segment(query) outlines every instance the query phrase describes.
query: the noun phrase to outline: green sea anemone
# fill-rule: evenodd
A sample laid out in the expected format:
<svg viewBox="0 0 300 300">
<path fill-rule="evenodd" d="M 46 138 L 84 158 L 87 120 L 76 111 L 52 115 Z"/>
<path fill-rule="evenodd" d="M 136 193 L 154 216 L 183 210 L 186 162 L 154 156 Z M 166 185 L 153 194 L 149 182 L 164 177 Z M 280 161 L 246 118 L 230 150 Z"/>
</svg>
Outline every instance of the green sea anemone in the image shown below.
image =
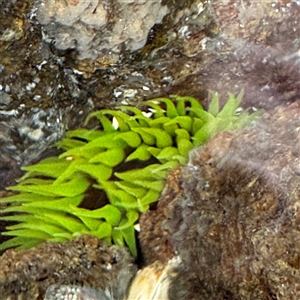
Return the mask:
<svg viewBox="0 0 300 300">
<path fill-rule="evenodd" d="M 165 179 L 169 170 L 179 164 L 186 164 L 190 150 L 203 144 L 219 131 L 239 129 L 255 120 L 261 111 L 251 114 L 246 111 L 238 115 L 236 112 L 242 98 L 242 92 L 235 98 L 231 93 L 225 106 L 220 111 L 218 94 L 214 92 L 208 111 L 204 110 L 200 103 L 192 97 L 175 96 L 150 100 L 143 103 L 147 108 L 151 116 L 136 107 L 128 106 L 120 106 L 115 110 L 105 109 L 89 114 L 86 124 L 93 118 L 97 118 L 101 126 L 100 130 L 79 129 L 67 132 L 65 137 L 57 146 L 65 150 L 60 156 L 47 158 L 34 165 L 23 167 L 25 173 L 16 186 L 7 188 L 19 193 L 0 200 L 10 205 L 1 212 L 5 213 L 0 219 L 18 222 L 14 225 L 7 226 L 7 231 L 1 234 L 14 237 L 0 245 L 0 250 L 13 247 L 17 249 L 34 247 L 44 241 L 53 241 L 62 242 L 80 235 L 88 234 L 121 246 L 128 246 L 133 256 L 136 256 L 136 247 L 134 226 L 137 222 L 140 214 L 148 210 L 150 205 L 157 201 L 163 189 Z M 80 206 L 91 189 L 105 192 L 108 202 L 98 209 L 87 209 Z M 130 169 L 122 170 L 121 166 L 129 165 L 132 161 Z"/>
</svg>

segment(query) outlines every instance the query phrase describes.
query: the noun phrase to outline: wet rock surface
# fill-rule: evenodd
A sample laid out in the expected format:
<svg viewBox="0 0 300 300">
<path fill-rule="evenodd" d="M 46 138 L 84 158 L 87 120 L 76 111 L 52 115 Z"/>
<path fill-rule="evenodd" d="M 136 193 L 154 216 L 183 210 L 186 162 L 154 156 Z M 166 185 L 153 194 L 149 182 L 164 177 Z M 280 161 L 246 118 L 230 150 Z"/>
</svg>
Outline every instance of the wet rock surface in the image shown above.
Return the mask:
<svg viewBox="0 0 300 300">
<path fill-rule="evenodd" d="M 41 154 L 63 136 L 64 131 L 69 127 L 82 123 L 87 112 L 91 110 L 86 93 L 80 90 L 72 71 L 62 66 L 63 57 L 54 56 L 50 45 L 42 42 L 40 25 L 34 20 L 31 11 L 33 7 L 33 1 L 1 1 L 0 20 L 0 70 L 0 167 L 27 164 L 38 158 Z M 8 176 L 4 169 L 3 176 Z M 5 181 L 4 185 L 11 183 Z"/>
<path fill-rule="evenodd" d="M 142 1 L 75 1 L 9 0 L 1 3 L 0 20 L 0 151 L 1 157 L 0 166 L 29 164 L 61 138 L 66 130 L 82 126 L 86 115 L 92 110 L 123 103 L 137 105 L 145 99 L 172 94 L 191 95 L 205 102 L 208 89 L 220 91 L 224 102 L 228 91 L 236 93 L 245 88 L 244 106 L 262 107 L 270 109 L 281 103 L 292 103 L 299 93 L 299 3 L 294 1 L 263 2 L 243 1 L 239 3 L 235 1 Z"/>
<path fill-rule="evenodd" d="M 93 237 L 85 236 L 64 244 L 50 243 L 43 244 L 35 249 L 16 252 L 12 250 L 8 250 L 1 258 L 0 263 L 0 287 L 1 299 L 44 299 L 45 294 L 47 289 L 52 286 L 49 290 L 47 295 L 48 299 L 57 299 L 54 295 L 58 291 L 58 287 L 69 285 L 86 286 L 84 290 L 86 294 L 86 300 L 89 292 L 93 296 L 93 290 L 89 291 L 88 287 L 98 290 L 97 296 L 106 290 L 114 299 L 122 299 L 126 294 L 129 283 L 136 272 L 136 268 L 130 256 L 125 250 L 114 246 L 110 248 L 103 242 Z"/>
<path fill-rule="evenodd" d="M 299 96 L 300 1 L 149 1 L 115 1 L 119 9 L 115 11 L 111 1 L 88 1 L 57 1 L 9 0 L 0 2 L 0 189 L 12 184 L 21 175 L 20 166 L 54 154 L 50 148 L 69 129 L 82 126 L 86 116 L 91 110 L 123 104 L 138 105 L 145 99 L 171 94 L 192 95 L 206 104 L 207 89 L 218 91 L 225 102 L 228 90 L 236 94 L 242 89 L 246 90 L 242 105 L 270 110 L 279 105 L 283 106 L 268 114 L 255 128 L 239 134 L 221 134 L 203 148 L 194 151 L 189 165 L 175 170 L 171 175 L 156 211 L 150 211 L 141 218 L 141 242 L 143 255 L 147 262 L 168 261 L 177 250 L 183 260 L 183 267 L 170 289 L 170 299 L 294 299 L 298 297 L 299 267 L 298 247 L 299 157 L 299 102 L 290 106 Z M 54 293 L 64 284 L 85 284 L 87 276 L 102 278 L 93 268 L 78 275 L 81 267 L 70 269 L 72 259 L 67 254 L 69 249 L 59 245 L 44 245 L 34 250 L 17 253 L 9 251 L 0 259 L 1 294 L 12 298 L 20 294 L 25 299 L 39 298 L 50 284 L 55 284 Z M 130 39 L 134 24 L 122 35 L 117 23 L 118 13 L 128 21 L 132 11 L 142 6 L 144 10 L 150 6 L 155 16 L 138 21 L 146 23 L 137 40 Z M 92 240 L 71 244 L 75 252 L 70 254 L 75 260 L 82 251 L 94 257 L 95 244 Z M 48 253 L 55 253 L 60 252 L 64 267 L 47 258 Z M 70 279 L 52 277 L 56 270 L 64 270 Z M 32 267 L 38 258 L 37 264 L 42 268 L 36 278 Z M 103 286 L 92 283 L 93 288 L 100 290 Z M 121 258 L 128 262 L 124 252 Z M 162 8 L 157 15 L 157 6 Z"/>
<path fill-rule="evenodd" d="M 156 245 L 159 244 L 154 233 L 160 230 L 168 233 L 168 238 L 161 235 L 161 241 L 167 239 L 183 261 L 183 267 L 170 289 L 170 299 L 296 299 L 300 296 L 299 282 L 300 278 L 299 267 L 300 227 L 299 229 L 300 179 L 300 101 L 288 107 L 281 107 L 266 115 L 252 128 L 239 133 L 220 133 L 203 147 L 192 151 L 188 165 L 182 168 L 176 178 L 169 177 L 163 200 L 170 195 L 168 204 L 158 205 L 157 219 L 154 212 L 148 212 L 148 237 L 143 243 L 148 246 L 147 251 L 157 251 Z M 160 259 L 165 249 L 161 248 L 155 259 Z M 172 186 L 181 186 L 175 195 Z M 154 220 L 150 229 L 149 225 L 150 220 Z"/>
</svg>

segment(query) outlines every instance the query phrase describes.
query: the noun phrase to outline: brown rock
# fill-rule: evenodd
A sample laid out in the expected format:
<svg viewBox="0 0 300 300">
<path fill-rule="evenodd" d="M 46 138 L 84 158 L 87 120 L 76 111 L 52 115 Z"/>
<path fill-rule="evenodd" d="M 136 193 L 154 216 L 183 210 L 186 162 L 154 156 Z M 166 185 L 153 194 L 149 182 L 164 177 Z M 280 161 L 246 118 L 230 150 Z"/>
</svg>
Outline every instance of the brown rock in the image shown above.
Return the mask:
<svg viewBox="0 0 300 300">
<path fill-rule="evenodd" d="M 178 253 L 183 262 L 181 270 L 169 289 L 170 299 L 299 299 L 300 295 L 300 225 L 300 110 L 300 101 L 290 106 L 277 108 L 273 113 L 268 113 L 253 127 L 238 133 L 223 132 L 208 142 L 206 146 L 193 150 L 188 165 L 178 170 L 176 177 L 170 177 L 157 213 L 149 212 L 154 216 L 152 227 L 148 227 L 148 233 L 142 232 L 141 236 L 148 239 L 147 257 L 151 262 L 153 256 L 160 257 L 168 248 L 161 247 L 161 254 L 157 249 L 158 231 L 163 232 L 160 238 L 164 244 L 171 243 L 174 252 Z M 141 223 L 142 229 L 147 227 Z M 168 229 L 169 236 L 165 236 Z"/>
<path fill-rule="evenodd" d="M 75 284 L 79 286 L 91 287 L 97 290 L 105 290 L 107 287 L 116 299 L 122 299 L 124 295 L 127 291 L 128 285 L 136 270 L 129 255 L 126 251 L 115 246 L 109 247 L 103 242 L 91 236 L 84 236 L 63 244 L 55 243 L 45 243 L 34 249 L 17 251 L 11 250 L 6 251 L 0 258 L 0 291 L 1 299 L 26 299 L 31 300 L 43 298 L 48 287 L 54 284 L 58 286 Z"/>
<path fill-rule="evenodd" d="M 165 191 L 162 195 L 158 203 L 156 210 L 150 210 L 140 216 L 140 233 L 139 238 L 141 245 L 145 261 L 148 265 L 158 261 L 165 263 L 174 256 L 174 251 L 169 241 L 169 237 L 166 231 L 163 227 L 165 220 L 165 214 L 164 212 L 169 203 L 173 201 L 177 197 L 181 197 L 182 191 L 180 180 L 180 167 L 177 167 L 170 172 L 166 185 Z"/>
</svg>

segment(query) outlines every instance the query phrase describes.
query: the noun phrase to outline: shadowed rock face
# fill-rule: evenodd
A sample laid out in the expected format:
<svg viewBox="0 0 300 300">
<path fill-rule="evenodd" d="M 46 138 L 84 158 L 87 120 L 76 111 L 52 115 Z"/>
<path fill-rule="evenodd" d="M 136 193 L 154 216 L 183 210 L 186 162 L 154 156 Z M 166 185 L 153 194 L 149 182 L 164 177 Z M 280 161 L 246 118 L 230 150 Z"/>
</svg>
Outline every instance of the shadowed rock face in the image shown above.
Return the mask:
<svg viewBox="0 0 300 300">
<path fill-rule="evenodd" d="M 296 299 L 300 297 L 300 257 L 299 253 L 300 243 L 300 103 L 298 102 L 287 108 L 279 108 L 274 113 L 266 115 L 255 127 L 237 134 L 221 133 L 204 147 L 194 150 L 191 155 L 189 164 L 181 169 L 181 190 L 164 210 L 166 224 L 164 229 L 168 229 L 171 243 L 183 260 L 184 268 L 170 289 L 171 299 Z"/>
</svg>

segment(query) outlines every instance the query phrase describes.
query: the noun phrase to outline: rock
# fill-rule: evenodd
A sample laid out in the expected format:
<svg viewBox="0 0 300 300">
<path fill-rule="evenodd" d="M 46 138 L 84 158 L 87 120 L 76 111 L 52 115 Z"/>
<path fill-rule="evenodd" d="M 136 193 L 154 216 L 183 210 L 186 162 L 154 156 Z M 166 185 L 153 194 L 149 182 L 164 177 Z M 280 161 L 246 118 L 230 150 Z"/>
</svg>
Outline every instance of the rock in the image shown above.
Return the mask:
<svg viewBox="0 0 300 300">
<path fill-rule="evenodd" d="M 176 177 L 172 176 L 168 178 L 167 187 L 162 198 L 163 203 L 159 205 L 151 227 L 141 219 L 141 230 L 147 225 L 148 231 L 140 234 L 149 242 L 146 252 L 157 252 L 157 232 L 165 232 L 159 237 L 163 243 L 166 239 L 172 245 L 173 251 L 179 255 L 183 263 L 181 270 L 169 289 L 170 299 L 295 299 L 300 297 L 299 249 L 300 245 L 300 213 L 300 100 L 287 107 L 278 107 L 274 112 L 265 114 L 253 127 L 237 133 L 222 132 L 208 142 L 206 146 L 191 151 L 189 164 L 181 168 Z M 167 197 L 170 203 L 162 205 Z M 174 186 L 181 187 L 174 192 Z M 148 215 L 156 213 L 149 211 Z"/>
<path fill-rule="evenodd" d="M 156 23 L 160 23 L 169 10 L 166 5 L 162 5 L 160 0 L 148 1 L 143 0 L 133 1 L 116 1 L 112 2 L 92 1 L 64 1 L 46 0 L 48 1 L 38 1 L 36 7 L 36 13 L 38 21 L 42 24 L 48 41 L 53 41 L 56 48 L 64 50 L 69 49 L 77 49 L 79 59 L 94 59 L 100 56 L 105 57 L 111 51 L 117 54 L 119 54 L 125 50 L 132 52 L 141 48 L 145 45 L 150 30 Z M 118 55 L 114 63 L 118 61 Z"/>
<path fill-rule="evenodd" d="M 147 265 L 157 262 L 165 264 L 175 256 L 175 252 L 170 242 L 170 237 L 168 233 L 164 228 L 166 220 L 165 211 L 170 204 L 175 201 L 176 198 L 182 197 L 183 191 L 181 185 L 181 167 L 177 167 L 171 171 L 168 177 L 165 188 L 158 202 L 156 209 L 150 210 L 142 214 L 139 221 L 140 227 L 139 239 L 141 246 L 143 258 Z"/>
<path fill-rule="evenodd" d="M 18 168 L 35 160 L 64 134 L 65 130 L 80 126 L 90 110 L 122 104 L 139 105 L 139 101 L 169 94 L 191 95 L 206 101 L 207 89 L 218 90 L 225 102 L 227 91 L 237 93 L 244 87 L 245 93 L 243 105 L 271 110 L 278 105 L 289 105 L 299 97 L 299 18 L 300 6 L 297 1 L 212 1 L 192 0 L 138 1 L 142 9 L 136 13 L 147 17 L 130 24 L 132 1 L 115 1 L 123 10 L 115 11 L 108 0 L 107 10 L 101 1 L 62 0 L 58 1 L 8 0 L 0 3 L 0 83 L 1 98 L 0 123 L 0 173 L 1 187 L 11 184 L 20 172 Z M 300 188 L 294 178 L 299 172 L 297 161 L 292 167 L 288 150 L 280 140 L 278 130 L 282 130 L 281 136 L 286 143 L 295 144 L 294 149 L 299 149 L 297 131 L 292 129 L 298 107 L 292 106 L 269 114 L 258 127 L 240 135 L 226 134 L 220 135 L 205 148 L 195 151 L 190 165 L 173 171 L 157 212 L 151 211 L 141 219 L 141 240 L 144 255 L 148 262 L 161 261 L 165 263 L 178 251 L 183 259 L 184 265 L 170 291 L 173 298 L 212 299 L 253 297 L 251 299 L 290 297 L 287 286 L 296 288 L 298 259 L 297 252 L 297 190 L 290 191 L 283 180 L 291 180 L 290 188 Z M 129 26 L 123 38 L 119 27 L 110 20 L 123 19 Z M 205 198 L 207 193 L 217 201 L 216 195 L 221 197 L 220 202 L 197 203 L 198 195 Z M 133 40 L 130 36 L 140 22 L 146 27 Z M 291 280 L 291 285 L 277 285 L 279 274 L 284 282 Z M 104 16 L 111 16 L 107 27 L 103 28 Z M 258 180 L 248 187 L 246 185 L 258 176 Z M 38 289 L 30 285 L 27 289 L 34 292 Z M 288 215 L 294 204 L 295 214 Z M 239 158 L 231 162 L 230 156 Z M 213 162 L 210 168 L 206 159 Z M 255 263 L 254 254 L 260 259 Z M 147 19 L 149 6 L 151 17 Z M 97 52 L 93 52 L 93 46 L 97 46 Z M 257 233 L 250 230 L 256 226 Z M 198 184 L 199 191 L 192 185 Z M 43 2 L 48 10 L 43 10 Z M 52 17 L 54 24 L 48 23 Z M 281 266 L 286 266 L 286 274 Z M 246 202 L 253 199 L 253 204 Z M 272 138 L 280 144 L 273 143 Z M 257 224 L 251 223 L 252 218 Z"/>
<path fill-rule="evenodd" d="M 113 298 L 108 290 L 105 292 L 100 290 L 98 291 L 94 289 L 84 286 L 83 287 L 76 285 L 51 285 L 47 290 L 45 295 L 44 300 L 58 300 L 74 298 L 81 300 L 109 300 Z"/>
<path fill-rule="evenodd" d="M 73 75 L 61 66 L 62 61 L 53 55 L 50 46 L 42 42 L 40 25 L 32 18 L 33 0 L 26 0 L 22 1 L 8 0 L 0 3 L 0 122 L 0 169 L 5 164 L 16 165 L 28 164 L 36 159 L 62 137 L 66 129 L 83 122 L 92 105 L 88 100 L 86 92 L 78 90 L 78 84 Z"/>
<path fill-rule="evenodd" d="M 10 0 L 0 3 L 0 31 L 4 33 L 0 40 L 0 142 L 0 156 L 6 160 L 14 160 L 19 166 L 31 163 L 63 136 L 66 130 L 83 125 L 86 115 L 92 110 L 123 104 L 137 105 L 145 99 L 172 94 L 191 95 L 207 104 L 207 89 L 219 91 L 224 102 L 229 91 L 237 94 L 245 88 L 243 106 L 271 109 L 281 103 L 292 103 L 299 93 L 299 17 L 300 7 L 296 1 L 266 1 L 262 2 L 244 1 L 240 3 L 233 1 L 158 1 L 110 1 L 48 0 L 25 0 L 21 2 Z"/>
<path fill-rule="evenodd" d="M 0 289 L 1 299 L 21 299 L 26 300 L 43 299 L 46 291 L 50 286 L 55 285 L 49 291 L 47 296 L 51 298 L 51 292 L 55 292 L 55 286 L 58 287 L 75 284 L 85 288 L 88 294 L 88 287 L 98 290 L 99 294 L 107 289 L 113 298 L 122 299 L 127 292 L 128 286 L 133 276 L 135 275 L 136 269 L 129 254 L 125 250 L 115 246 L 109 247 L 103 242 L 94 237 L 88 236 L 83 236 L 72 241 L 63 244 L 55 243 L 45 243 L 36 248 L 28 250 L 21 250 L 17 252 L 10 250 L 6 251 L 0 258 Z"/>
<path fill-rule="evenodd" d="M 244 1 L 239 3 L 232 1 L 212 1 L 210 8 L 210 13 L 216 25 L 217 36 L 207 41 L 203 57 L 204 62 L 199 73 L 201 80 L 207 88 L 217 91 L 224 97 L 228 91 L 238 93 L 242 88 L 246 92 L 243 101 L 243 106 L 271 109 L 280 104 L 291 103 L 296 100 L 299 95 L 300 61 L 299 49 L 300 45 L 299 34 L 300 30 L 299 19 L 300 7 L 299 2 L 281 0 L 277 1 Z"/>
<path fill-rule="evenodd" d="M 169 285 L 172 279 L 177 273 L 177 269 L 180 263 L 180 259 L 178 257 L 174 257 L 164 264 L 160 261 L 156 261 L 150 265 L 146 267 L 141 270 L 139 270 L 131 285 L 129 294 L 127 300 L 167 300 L 168 298 Z"/>
</svg>

